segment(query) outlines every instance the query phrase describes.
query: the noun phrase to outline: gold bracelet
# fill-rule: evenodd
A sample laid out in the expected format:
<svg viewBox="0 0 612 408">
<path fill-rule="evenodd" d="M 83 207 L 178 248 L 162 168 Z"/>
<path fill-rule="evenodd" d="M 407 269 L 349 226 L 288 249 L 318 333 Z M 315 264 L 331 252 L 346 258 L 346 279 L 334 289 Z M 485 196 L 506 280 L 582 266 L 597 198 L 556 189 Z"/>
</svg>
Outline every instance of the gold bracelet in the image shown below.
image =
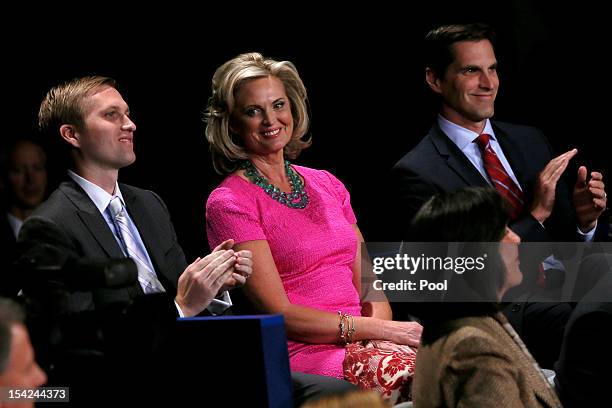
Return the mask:
<svg viewBox="0 0 612 408">
<path fill-rule="evenodd" d="M 339 325 L 340 337 L 346 344 L 346 329 L 345 324 L 346 316 L 343 312 L 339 311 L 338 312 L 339 318 L 340 320 Z"/>
<path fill-rule="evenodd" d="M 349 327 L 347 333 L 347 343 L 351 343 L 353 340 L 353 336 L 356 331 L 355 326 L 354 318 L 352 315 L 348 315 L 349 325 Z"/>
<path fill-rule="evenodd" d="M 346 314 L 338 310 L 338 314 L 340 319 L 339 327 L 340 331 L 340 338 L 345 342 L 343 343 L 348 344 L 352 342 L 352 338 L 356 330 L 355 328 L 354 317 L 351 315 Z"/>
</svg>

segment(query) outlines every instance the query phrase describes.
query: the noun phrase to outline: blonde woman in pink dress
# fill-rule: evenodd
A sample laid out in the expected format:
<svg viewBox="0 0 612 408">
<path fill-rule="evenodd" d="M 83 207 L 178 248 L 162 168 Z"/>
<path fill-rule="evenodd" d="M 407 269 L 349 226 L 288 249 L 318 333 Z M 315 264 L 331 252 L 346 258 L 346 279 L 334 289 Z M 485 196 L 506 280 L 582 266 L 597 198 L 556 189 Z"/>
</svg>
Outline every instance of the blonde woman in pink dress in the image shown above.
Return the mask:
<svg viewBox="0 0 612 408">
<path fill-rule="evenodd" d="M 364 388 L 378 388 L 384 396 L 393 400 L 407 394 L 413 370 L 415 352 L 410 348 L 392 345 L 418 346 L 422 328 L 417 322 L 394 322 L 387 301 L 364 303 L 360 301 L 361 264 L 359 255 L 361 236 L 350 202 L 349 193 L 341 182 L 328 172 L 290 164 L 288 158 L 294 159 L 311 142 L 304 139 L 309 123 L 306 101 L 306 90 L 293 63 L 266 59 L 258 53 L 241 54 L 219 67 L 213 76 L 212 93 L 206 114 L 206 135 L 211 147 L 215 169 L 226 177 L 208 198 L 206 209 L 207 233 L 211 248 L 228 237 L 235 239 L 235 250 L 249 249 L 253 254 L 253 273 L 244 288 L 246 295 L 260 312 L 284 314 L 289 342 L 288 346 L 292 371 L 344 378 Z M 368 340 L 380 340 L 388 349 L 378 353 Z M 403 365 L 403 370 L 387 369 Z"/>
</svg>

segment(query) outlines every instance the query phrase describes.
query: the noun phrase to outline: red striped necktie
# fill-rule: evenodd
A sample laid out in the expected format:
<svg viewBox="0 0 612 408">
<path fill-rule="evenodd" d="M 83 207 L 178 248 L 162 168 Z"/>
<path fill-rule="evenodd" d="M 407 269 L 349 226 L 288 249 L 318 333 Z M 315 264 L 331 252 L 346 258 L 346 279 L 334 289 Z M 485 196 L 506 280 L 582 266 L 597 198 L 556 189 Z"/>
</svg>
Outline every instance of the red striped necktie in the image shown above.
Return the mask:
<svg viewBox="0 0 612 408">
<path fill-rule="evenodd" d="M 490 145 L 490 134 L 482 133 L 474 141 L 478 146 L 482 155 L 484 167 L 493 185 L 503 197 L 507 200 L 510 205 L 510 218 L 513 220 L 517 218 L 523 210 L 524 200 L 523 192 L 520 189 L 508 174 L 504 168 L 499 158 Z"/>
</svg>

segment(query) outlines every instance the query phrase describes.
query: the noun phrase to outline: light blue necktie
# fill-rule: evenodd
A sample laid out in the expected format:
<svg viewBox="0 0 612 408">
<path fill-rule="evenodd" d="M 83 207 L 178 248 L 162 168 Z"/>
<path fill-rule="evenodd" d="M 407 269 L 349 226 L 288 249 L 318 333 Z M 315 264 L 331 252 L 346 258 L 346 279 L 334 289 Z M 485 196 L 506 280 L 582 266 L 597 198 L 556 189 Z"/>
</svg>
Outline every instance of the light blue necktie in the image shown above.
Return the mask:
<svg viewBox="0 0 612 408">
<path fill-rule="evenodd" d="M 137 266 L 138 272 L 138 280 L 145 294 L 162 292 L 166 292 L 156 275 L 145 254 L 130 230 L 124 207 L 119 196 L 114 196 L 108 205 L 115 224 L 119 239 L 123 244 L 124 250 L 129 258 L 133 259 Z"/>
</svg>

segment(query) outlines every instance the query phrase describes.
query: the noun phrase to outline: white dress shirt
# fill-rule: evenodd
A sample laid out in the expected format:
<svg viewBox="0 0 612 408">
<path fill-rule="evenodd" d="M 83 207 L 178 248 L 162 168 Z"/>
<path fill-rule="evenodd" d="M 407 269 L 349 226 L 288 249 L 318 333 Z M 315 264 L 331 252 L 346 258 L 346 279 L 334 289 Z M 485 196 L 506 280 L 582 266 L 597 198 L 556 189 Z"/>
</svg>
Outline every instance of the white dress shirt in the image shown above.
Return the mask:
<svg viewBox="0 0 612 408">
<path fill-rule="evenodd" d="M 117 236 L 114 224 L 109 213 L 106 210 L 113 196 L 100 187 L 80 176 L 69 169 L 68 174 L 85 192 L 100 212 L 115 237 L 120 247 L 123 247 Z M 213 315 L 221 314 L 232 305 L 228 291 L 223 291 L 221 299 L 214 299 L 206 309 Z M 135 237 L 141 246 L 148 262 L 153 265 L 138 231 L 130 217 L 130 222 L 134 227 L 133 232 Z M 118 183 L 115 184 L 114 196 L 118 196 L 125 205 Z M 184 313 L 176 302 L 174 302 L 180 317 L 184 317 Z M 127 210 L 125 215 L 129 218 Z"/>
<path fill-rule="evenodd" d="M 16 217 L 11 213 L 7 211 L 6 215 L 7 221 L 15 237 L 16 240 L 17 238 L 20 230 L 23 224 L 22 220 Z"/>
<path fill-rule="evenodd" d="M 449 138 L 464 154 L 490 185 L 492 185 L 485 169 L 481 153 L 477 144 L 473 142 L 479 135 L 479 134 L 454 123 L 448 120 L 441 115 L 438 115 L 438 124 L 440 128 Z M 486 119 L 484 130 L 480 133 L 485 133 L 490 135 L 490 146 L 495 152 L 507 173 L 520 189 L 523 190 L 500 146 L 495 135 L 493 128 L 489 119 Z M 585 242 L 592 242 L 596 227 L 585 233 L 577 227 L 577 232 Z"/>
</svg>

